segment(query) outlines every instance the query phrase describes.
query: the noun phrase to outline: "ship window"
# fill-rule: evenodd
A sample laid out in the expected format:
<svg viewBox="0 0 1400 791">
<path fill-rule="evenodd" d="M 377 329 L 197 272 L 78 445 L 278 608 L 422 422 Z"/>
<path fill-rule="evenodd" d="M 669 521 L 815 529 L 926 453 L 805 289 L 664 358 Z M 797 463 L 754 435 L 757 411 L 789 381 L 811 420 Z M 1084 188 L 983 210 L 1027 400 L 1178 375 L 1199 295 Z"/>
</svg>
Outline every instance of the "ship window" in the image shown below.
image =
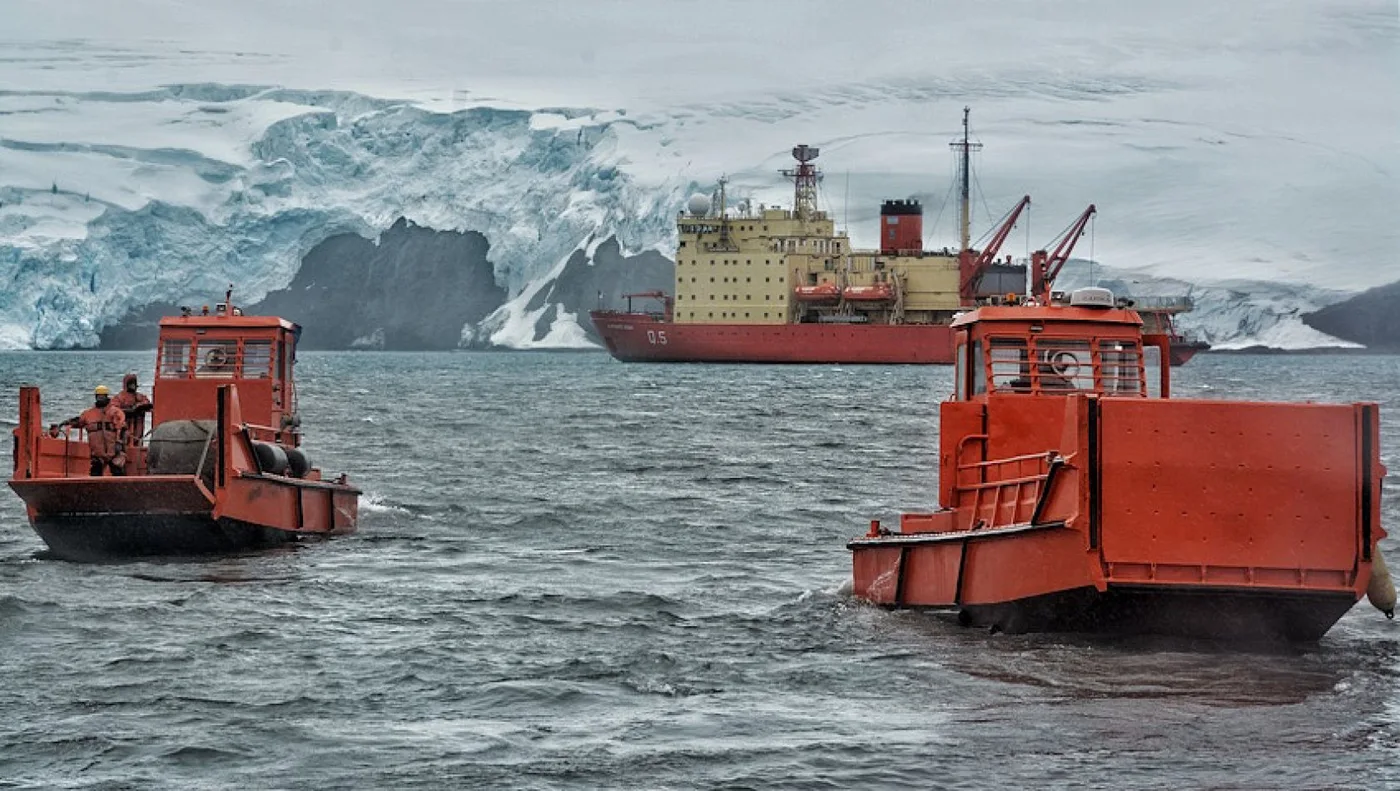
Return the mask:
<svg viewBox="0 0 1400 791">
<path fill-rule="evenodd" d="M 971 345 L 969 366 L 972 377 L 971 394 L 975 396 L 986 391 L 986 374 L 982 367 L 983 350 L 980 342 L 974 341 Z"/>
<path fill-rule="evenodd" d="M 784 300 L 784 295 L 780 294 L 778 297 L 779 300 L 782 301 Z"/>
<path fill-rule="evenodd" d="M 990 338 L 989 345 L 988 368 L 994 391 L 999 392 L 1028 393 L 1032 391 L 1032 382 L 1026 342 L 1024 338 Z"/>
<path fill-rule="evenodd" d="M 681 240 L 678 246 L 683 249 L 686 245 L 686 241 L 685 240 Z"/>
<path fill-rule="evenodd" d="M 1098 342 L 1101 361 L 1101 375 L 1104 393 L 1123 395 L 1139 395 L 1143 393 L 1142 380 L 1142 363 L 1137 344 L 1133 341 L 1106 340 Z"/>
<path fill-rule="evenodd" d="M 1036 371 L 1039 391 L 1046 392 L 1077 390 L 1091 392 L 1095 390 L 1094 366 L 1089 341 L 1080 339 L 1041 337 L 1036 340 Z"/>
<path fill-rule="evenodd" d="M 771 282 L 771 278 L 767 277 L 765 277 L 765 282 Z"/>
<path fill-rule="evenodd" d="M 271 377 L 272 365 L 272 345 L 270 340 L 250 340 L 244 342 L 244 351 L 242 373 L 242 378 L 249 379 L 264 379 Z"/>
<path fill-rule="evenodd" d="M 745 282 L 752 282 L 752 278 L 750 277 L 746 277 Z"/>
<path fill-rule="evenodd" d="M 745 300 L 751 300 L 751 295 L 747 295 L 746 293 L 745 298 Z"/>
<path fill-rule="evenodd" d="M 746 265 L 751 265 L 751 260 L 747 259 L 746 260 Z"/>
<path fill-rule="evenodd" d="M 710 282 L 715 282 L 715 278 L 713 276 L 710 278 Z"/>
<path fill-rule="evenodd" d="M 713 318 L 713 312 L 710 312 L 708 315 L 709 318 Z"/>
<path fill-rule="evenodd" d="M 159 378 L 187 378 L 189 374 L 191 351 L 191 343 L 184 340 L 167 340 L 163 342 L 161 349 Z"/>
<path fill-rule="evenodd" d="M 967 347 L 965 343 L 959 342 L 956 349 L 955 358 L 955 400 L 961 401 L 967 399 L 967 388 L 966 384 L 967 370 Z"/>
<path fill-rule="evenodd" d="M 197 362 L 195 373 L 196 378 L 232 378 L 237 375 L 238 363 L 238 344 L 236 340 L 207 340 L 200 342 L 197 346 L 195 355 Z"/>
</svg>

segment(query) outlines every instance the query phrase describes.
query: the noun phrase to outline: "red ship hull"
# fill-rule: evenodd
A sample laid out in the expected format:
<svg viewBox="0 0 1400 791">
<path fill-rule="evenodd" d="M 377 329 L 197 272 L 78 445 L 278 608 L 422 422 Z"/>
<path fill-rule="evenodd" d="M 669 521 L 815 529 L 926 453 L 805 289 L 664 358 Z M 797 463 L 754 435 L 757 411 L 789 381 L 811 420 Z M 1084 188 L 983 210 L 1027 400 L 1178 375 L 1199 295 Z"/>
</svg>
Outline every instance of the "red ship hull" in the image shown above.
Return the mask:
<svg viewBox="0 0 1400 791">
<path fill-rule="evenodd" d="M 883 325 L 811 323 L 805 324 L 678 324 L 650 314 L 595 310 L 590 317 L 613 357 L 624 362 L 825 363 L 868 364 L 952 364 L 952 327 L 926 324 Z"/>
<path fill-rule="evenodd" d="M 1170 362 L 1172 366 L 1181 366 L 1186 364 L 1200 351 L 1208 350 L 1210 345 L 1202 341 L 1173 340 L 1170 345 Z"/>
</svg>

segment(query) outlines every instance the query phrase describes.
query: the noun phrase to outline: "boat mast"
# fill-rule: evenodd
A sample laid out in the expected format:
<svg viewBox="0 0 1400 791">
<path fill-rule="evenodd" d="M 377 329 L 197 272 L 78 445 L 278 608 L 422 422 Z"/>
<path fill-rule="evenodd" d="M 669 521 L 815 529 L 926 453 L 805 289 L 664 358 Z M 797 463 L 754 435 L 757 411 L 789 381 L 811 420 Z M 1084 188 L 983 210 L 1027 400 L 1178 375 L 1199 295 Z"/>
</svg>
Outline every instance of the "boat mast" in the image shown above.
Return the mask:
<svg viewBox="0 0 1400 791">
<path fill-rule="evenodd" d="M 970 250 L 970 224 L 971 220 L 970 179 L 970 151 L 981 149 L 982 143 L 970 142 L 969 125 L 970 107 L 964 107 L 962 140 L 951 142 L 950 147 L 959 152 L 960 214 L 960 249 L 964 251 Z"/>
</svg>

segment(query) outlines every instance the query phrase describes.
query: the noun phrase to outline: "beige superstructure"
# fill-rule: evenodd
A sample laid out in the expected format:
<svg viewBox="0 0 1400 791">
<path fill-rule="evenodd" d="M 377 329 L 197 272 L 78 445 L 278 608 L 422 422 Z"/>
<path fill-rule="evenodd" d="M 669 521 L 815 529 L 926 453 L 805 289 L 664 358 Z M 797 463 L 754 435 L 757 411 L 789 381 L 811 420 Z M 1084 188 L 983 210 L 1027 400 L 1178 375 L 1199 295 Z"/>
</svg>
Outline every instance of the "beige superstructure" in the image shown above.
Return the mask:
<svg viewBox="0 0 1400 791">
<path fill-rule="evenodd" d="M 852 250 L 846 232 L 838 232 L 828 213 L 816 210 L 803 217 L 787 209 L 761 208 L 756 211 L 742 211 L 721 217 L 719 213 L 683 214 L 678 219 L 674 321 L 681 323 L 790 323 L 819 321 L 861 323 L 947 323 L 959 308 L 957 256 L 949 251 L 902 251 L 897 254 Z M 893 293 L 889 300 L 863 301 L 841 299 L 819 304 L 804 301 L 794 288 L 830 284 L 839 289 L 888 283 Z"/>
</svg>

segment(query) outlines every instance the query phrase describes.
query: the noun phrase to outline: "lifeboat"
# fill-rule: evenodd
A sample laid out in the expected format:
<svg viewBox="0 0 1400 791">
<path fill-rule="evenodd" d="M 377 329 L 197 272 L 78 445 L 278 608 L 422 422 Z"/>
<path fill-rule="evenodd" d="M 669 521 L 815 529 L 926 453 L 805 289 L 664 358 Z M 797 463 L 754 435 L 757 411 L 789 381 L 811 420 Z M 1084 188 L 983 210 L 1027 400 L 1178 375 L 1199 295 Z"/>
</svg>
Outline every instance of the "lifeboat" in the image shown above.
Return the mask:
<svg viewBox="0 0 1400 791">
<path fill-rule="evenodd" d="M 842 292 L 844 299 L 849 302 L 889 302 L 894 300 L 895 294 L 893 286 L 889 283 L 878 283 L 870 285 L 847 286 Z"/>
<path fill-rule="evenodd" d="M 834 283 L 824 283 L 819 285 L 803 286 L 796 286 L 793 290 L 793 297 L 795 301 L 811 304 L 833 303 L 840 300 L 842 292 Z"/>
<path fill-rule="evenodd" d="M 1325 634 L 1363 595 L 1390 617 L 1396 601 L 1379 549 L 1381 482 L 1386 473 L 1380 454 L 1377 404 L 1303 404 L 1170 398 L 1168 340 L 1158 335 L 1154 356 L 1145 348 L 1139 316 L 1102 289 L 1081 289 L 1064 304 L 981 307 L 955 319 L 955 393 L 940 406 L 939 509 L 902 515 L 893 531 L 873 520 L 867 534 L 851 541 L 854 595 L 879 606 L 947 611 L 963 624 L 1010 632 L 1047 631 L 1143 633 L 1231 640 L 1313 641 Z"/>
<path fill-rule="evenodd" d="M 212 313 L 188 311 L 161 320 L 149 434 L 125 438 L 123 475 L 91 475 L 112 470 L 91 462 L 89 442 L 82 429 L 45 426 L 38 387 L 21 387 L 11 487 L 24 501 L 31 525 L 57 558 L 80 561 L 151 555 L 191 555 L 240 551 L 317 536 L 351 533 L 356 528 L 359 491 L 342 475 L 328 480 L 303 448 L 293 372 L 300 327 L 281 318 L 245 316 L 231 303 L 231 291 Z"/>
</svg>

